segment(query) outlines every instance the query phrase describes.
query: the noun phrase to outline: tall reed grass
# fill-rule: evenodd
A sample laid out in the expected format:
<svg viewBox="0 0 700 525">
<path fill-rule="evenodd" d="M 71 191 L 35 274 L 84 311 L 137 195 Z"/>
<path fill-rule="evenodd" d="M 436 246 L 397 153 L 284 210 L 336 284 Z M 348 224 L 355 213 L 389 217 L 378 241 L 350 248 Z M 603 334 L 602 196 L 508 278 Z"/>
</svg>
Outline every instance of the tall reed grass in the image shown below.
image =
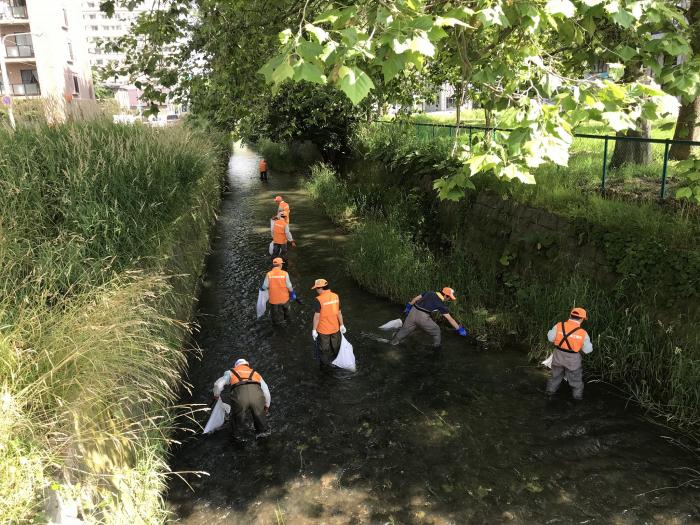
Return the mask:
<svg viewBox="0 0 700 525">
<path fill-rule="evenodd" d="M 543 360 L 552 349 L 544 334 L 575 305 L 585 305 L 592 315 L 588 328 L 593 337 L 595 351 L 586 360 L 586 370 L 595 377 L 619 386 L 643 406 L 659 416 L 697 436 L 700 432 L 699 408 L 700 404 L 700 335 L 697 330 L 677 330 L 677 324 L 660 322 L 648 304 L 604 288 L 589 276 L 578 273 L 531 276 L 514 284 L 504 282 L 503 268 L 495 256 L 483 247 L 470 247 L 458 232 L 446 232 L 453 237 L 445 248 L 429 249 L 407 225 L 406 214 L 414 224 L 423 211 L 406 200 L 408 194 L 384 193 L 392 196 L 380 206 L 364 207 L 360 194 L 366 187 L 340 179 L 327 165 L 313 166 L 306 190 L 321 204 L 332 219 L 348 228 L 350 235 L 346 256 L 349 272 L 365 288 L 401 304 L 420 291 L 448 286 L 456 289 L 460 297 L 452 309 L 454 315 L 476 334 L 517 332 L 528 348 L 532 359 Z M 613 215 L 605 221 L 626 220 L 625 216 Z M 627 225 L 637 232 L 637 224 L 632 222 Z M 447 233 L 434 231 L 434 236 Z M 393 180 L 387 179 L 387 189 Z"/>
<path fill-rule="evenodd" d="M 188 333 L 196 285 L 208 246 L 208 233 L 217 205 L 225 152 L 220 141 L 181 129 L 155 130 L 139 126 L 121 126 L 99 121 L 21 128 L 14 134 L 0 132 L 0 407 L 0 517 L 10 523 L 43 522 L 50 517 L 42 514 L 47 499 L 62 500 L 90 524 L 161 523 L 166 515 L 161 498 L 167 467 L 165 456 L 176 415 L 175 408 L 186 354 L 181 350 Z"/>
</svg>

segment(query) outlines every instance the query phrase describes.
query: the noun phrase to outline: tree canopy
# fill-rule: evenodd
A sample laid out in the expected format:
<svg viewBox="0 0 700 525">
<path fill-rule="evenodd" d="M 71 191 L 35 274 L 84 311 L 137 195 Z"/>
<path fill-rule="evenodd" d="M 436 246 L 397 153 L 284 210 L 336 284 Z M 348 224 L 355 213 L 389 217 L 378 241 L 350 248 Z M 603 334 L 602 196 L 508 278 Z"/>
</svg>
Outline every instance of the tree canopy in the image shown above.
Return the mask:
<svg viewBox="0 0 700 525">
<path fill-rule="evenodd" d="M 463 162 L 461 173 L 435 182 L 441 198 L 460 199 L 471 186 L 471 176 L 483 172 L 527 183 L 535 182 L 531 170 L 546 162 L 567 165 L 573 130 L 582 123 L 598 122 L 617 132 L 634 129 L 644 120 L 654 120 L 677 111 L 679 97 L 684 101 L 697 97 L 700 84 L 700 67 L 689 43 L 691 33 L 686 16 L 675 0 L 363 0 L 333 2 L 320 0 L 161 0 L 164 8 L 143 16 L 133 34 L 118 43 L 138 58 L 128 66 L 126 73 L 146 76 L 146 96 L 156 100 L 163 87 L 188 100 L 192 109 L 222 127 L 234 129 L 243 118 L 287 81 L 330 85 L 342 91 L 353 104 L 376 105 L 398 101 L 408 105 L 417 86 L 448 81 L 465 90 L 489 112 L 509 111 L 508 132 L 489 133 L 486 138 L 454 152 Z M 137 5 L 141 0 L 107 0 L 101 4 L 108 13 L 116 5 Z M 162 53 L 166 46 L 180 41 L 178 53 Z"/>
</svg>

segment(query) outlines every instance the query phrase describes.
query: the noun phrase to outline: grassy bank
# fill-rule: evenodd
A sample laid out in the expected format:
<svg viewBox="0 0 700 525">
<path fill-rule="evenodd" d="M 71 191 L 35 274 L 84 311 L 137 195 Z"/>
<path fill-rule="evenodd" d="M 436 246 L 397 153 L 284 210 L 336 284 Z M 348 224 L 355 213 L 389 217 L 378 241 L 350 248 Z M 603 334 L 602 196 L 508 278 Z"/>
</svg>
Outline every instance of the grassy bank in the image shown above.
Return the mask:
<svg viewBox="0 0 700 525">
<path fill-rule="evenodd" d="M 140 126 L 119 126 L 99 121 L 19 129 L 15 134 L 3 133 L 0 142 L 0 379 L 2 411 L 0 419 L 0 515 L 5 523 L 44 522 L 42 511 L 46 499 L 59 499 L 77 505 L 79 516 L 91 523 L 160 523 L 166 514 L 160 497 L 167 466 L 164 458 L 176 413 L 172 407 L 177 398 L 185 356 L 182 350 L 194 302 L 195 287 L 208 246 L 208 233 L 217 205 L 225 151 L 222 143 L 184 129 L 155 130 Z"/>
<path fill-rule="evenodd" d="M 571 209 L 571 220 L 590 220 L 593 228 L 609 234 L 610 253 L 619 254 L 619 270 L 641 273 L 610 290 L 590 276 L 578 272 L 544 273 L 523 279 L 483 246 L 470 246 L 468 230 L 488 225 L 456 223 L 453 229 L 435 221 L 436 200 L 414 172 L 424 165 L 428 179 L 439 169 L 450 169 L 435 162 L 442 146 L 438 143 L 424 156 L 414 152 L 415 160 L 406 160 L 411 146 L 396 144 L 397 152 L 391 152 L 390 140 L 387 147 L 366 149 L 366 155 L 382 161 L 385 154 L 398 161 L 388 173 L 355 172 L 341 179 L 328 166 L 314 166 L 307 189 L 334 221 L 344 225 L 351 233 L 346 256 L 350 273 L 364 288 L 401 303 L 421 291 L 449 285 L 457 289 L 462 298 L 453 306 L 455 316 L 477 335 L 492 337 L 505 333 L 517 333 L 534 359 L 543 359 L 552 350 L 545 337 L 547 330 L 575 304 L 584 305 L 592 314 L 588 327 L 597 350 L 586 358 L 586 371 L 592 376 L 617 385 L 640 404 L 675 425 L 697 435 L 699 428 L 700 337 L 695 329 L 683 330 L 694 310 L 685 308 L 685 304 L 696 301 L 693 269 L 698 261 L 697 246 L 692 247 L 693 225 L 685 219 L 657 222 L 629 203 L 602 204 L 586 216 Z M 656 286 L 676 286 L 686 296 L 675 304 L 677 316 L 670 315 L 665 300 L 658 299 L 641 285 L 661 280 Z M 648 250 L 653 245 L 660 251 L 633 252 L 630 238 Z M 664 270 L 676 264 L 685 265 L 679 275 L 671 276 Z M 664 237 L 676 246 L 669 251 Z M 462 207 L 455 215 L 464 215 Z"/>
</svg>

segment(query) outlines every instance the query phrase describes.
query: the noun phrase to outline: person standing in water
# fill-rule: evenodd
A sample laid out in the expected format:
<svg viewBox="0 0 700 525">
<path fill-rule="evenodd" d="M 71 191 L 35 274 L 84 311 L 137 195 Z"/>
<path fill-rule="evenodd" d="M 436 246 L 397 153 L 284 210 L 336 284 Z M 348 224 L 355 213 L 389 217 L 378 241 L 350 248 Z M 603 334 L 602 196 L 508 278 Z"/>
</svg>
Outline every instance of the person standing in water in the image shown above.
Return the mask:
<svg viewBox="0 0 700 525">
<path fill-rule="evenodd" d="M 268 181 L 268 169 L 266 161 L 264 158 L 261 158 L 259 162 L 259 164 L 260 180 L 266 182 Z"/>
<path fill-rule="evenodd" d="M 468 334 L 465 328 L 452 318 L 447 307 L 447 302 L 456 300 L 454 289 L 445 286 L 441 292 L 427 291 L 415 297 L 408 302 L 404 311 L 407 316 L 403 325 L 390 341 L 390 345 L 398 345 L 413 332 L 417 327 L 431 336 L 433 340 L 433 346 L 436 350 L 441 348 L 441 329 L 430 316 L 435 312 L 440 313 L 452 326 L 460 336 L 466 337 Z"/>
<path fill-rule="evenodd" d="M 276 196 L 275 201 L 278 205 L 278 213 L 284 213 L 286 221 L 289 225 L 290 222 L 290 207 L 288 203 L 283 200 L 281 196 Z"/>
<path fill-rule="evenodd" d="M 286 222 L 286 218 L 284 212 L 279 212 L 275 217 L 271 218 L 271 232 L 273 247 L 272 257 L 286 259 L 288 247 L 288 242 L 291 242 L 292 247 L 296 247 L 296 243 L 293 238 L 289 228 L 289 224 Z"/>
<path fill-rule="evenodd" d="M 282 258 L 278 257 L 272 260 L 273 266 L 271 271 L 266 274 L 265 278 L 260 290 L 269 290 L 269 300 L 272 322 L 278 324 L 285 320 L 289 320 L 291 315 L 290 300 L 297 300 L 296 292 L 293 289 L 288 273 L 282 269 L 284 262 Z"/>
<path fill-rule="evenodd" d="M 577 307 L 572 309 L 568 320 L 556 324 L 547 334 L 548 340 L 556 346 L 552 356 L 551 376 L 546 385 L 546 394 L 551 397 L 557 392 L 564 377 L 566 377 L 575 400 L 582 400 L 584 387 L 582 376 L 583 371 L 581 352 L 588 354 L 594 350 L 588 334 L 581 326 L 582 322 L 587 319 L 587 313 L 585 309 Z"/>
<path fill-rule="evenodd" d="M 346 331 L 340 306 L 340 297 L 330 290 L 328 283 L 325 279 L 316 279 L 312 290 L 316 290 L 317 296 L 314 302 L 314 310 L 312 336 L 317 346 L 317 356 L 322 366 L 331 366 L 337 356 L 341 346 L 342 336 Z"/>
</svg>

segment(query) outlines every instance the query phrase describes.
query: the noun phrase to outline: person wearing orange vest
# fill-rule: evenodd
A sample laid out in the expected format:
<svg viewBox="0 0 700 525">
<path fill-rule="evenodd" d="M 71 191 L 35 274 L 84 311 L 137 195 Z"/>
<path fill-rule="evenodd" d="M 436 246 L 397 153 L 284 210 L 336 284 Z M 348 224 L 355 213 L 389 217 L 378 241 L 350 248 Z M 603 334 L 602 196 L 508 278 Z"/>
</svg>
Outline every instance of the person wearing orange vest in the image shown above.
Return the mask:
<svg viewBox="0 0 700 525">
<path fill-rule="evenodd" d="M 447 307 L 446 303 L 457 300 L 453 288 L 444 287 L 441 292 L 427 291 L 415 297 L 408 302 L 404 311 L 407 316 L 401 328 L 394 336 L 389 344 L 398 345 L 418 327 L 433 338 L 433 348 L 437 349 L 441 348 L 441 329 L 432 318 L 432 313 L 439 313 L 448 321 L 460 336 L 466 337 L 468 333 L 465 328 L 452 318 Z"/>
<path fill-rule="evenodd" d="M 316 343 L 317 353 L 321 366 L 332 366 L 332 361 L 336 358 L 341 346 L 342 336 L 346 331 L 341 310 L 339 296 L 331 291 L 325 279 L 317 279 L 311 290 L 316 290 L 317 296 L 314 302 L 314 311 L 312 337 Z"/>
<path fill-rule="evenodd" d="M 552 358 L 551 376 L 547 383 L 546 390 L 547 396 L 554 396 L 565 376 L 572 390 L 574 400 L 581 400 L 583 396 L 584 385 L 582 377 L 583 370 L 581 352 L 588 354 L 594 350 L 588 334 L 581 326 L 582 322 L 587 319 L 587 313 L 585 309 L 577 307 L 571 310 L 569 320 L 558 323 L 548 332 L 548 340 L 554 344 L 555 348 Z"/>
<path fill-rule="evenodd" d="M 293 238 L 291 233 L 284 212 L 279 212 L 275 217 L 271 218 L 271 233 L 273 244 L 273 250 L 272 257 L 275 258 L 280 257 L 284 259 L 286 258 L 288 248 L 287 243 L 291 242 L 292 246 L 296 248 L 296 243 Z"/>
<path fill-rule="evenodd" d="M 284 201 L 281 196 L 275 196 L 275 202 L 278 203 L 278 213 L 284 213 L 286 221 L 289 225 L 290 219 L 290 208 L 289 204 Z"/>
<path fill-rule="evenodd" d="M 260 374 L 253 369 L 245 359 L 237 359 L 232 369 L 226 371 L 215 383 L 213 389 L 214 398 L 218 399 L 225 387 L 230 386 L 231 423 L 233 432 L 234 442 L 242 443 L 241 437 L 246 426 L 246 412 L 251 413 L 257 438 L 269 436 L 269 427 L 266 420 L 266 416 L 269 412 L 271 401 L 270 390 Z"/>
<path fill-rule="evenodd" d="M 259 164 L 260 180 L 265 181 L 269 180 L 268 179 L 268 169 L 267 164 L 264 158 L 261 158 L 259 162 Z"/>
<path fill-rule="evenodd" d="M 272 319 L 275 324 L 279 323 L 290 318 L 290 300 L 297 300 L 296 292 L 293 289 L 288 273 L 282 269 L 284 262 L 282 258 L 278 257 L 272 260 L 273 266 L 271 271 L 266 274 L 261 290 L 269 290 L 269 301 Z"/>
</svg>

